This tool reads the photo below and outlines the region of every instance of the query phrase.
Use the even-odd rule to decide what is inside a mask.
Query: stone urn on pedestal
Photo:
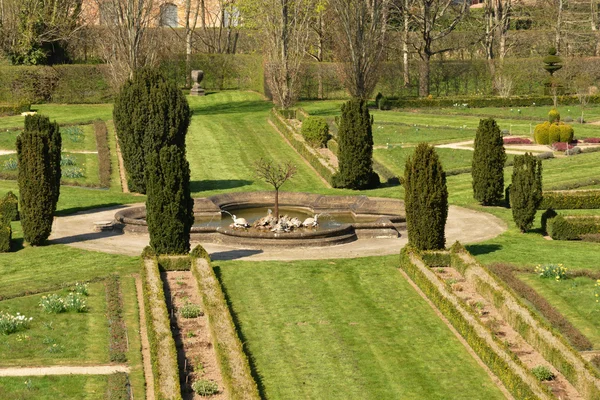
[[[190,91],[190,95],[193,96],[204,96],[205,92],[203,88],[201,88],[200,83],[203,79],[204,73],[202,70],[192,70],[191,72],[191,76],[193,85]]]

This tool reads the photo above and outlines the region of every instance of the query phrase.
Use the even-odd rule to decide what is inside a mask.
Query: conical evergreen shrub
[[[491,205],[498,204],[502,199],[504,191],[504,167],[506,160],[506,156],[501,132],[495,120],[491,118],[480,120],[474,144],[474,152],[472,162],[472,182],[474,197],[477,201],[484,205]]]
[[[147,196],[146,207],[147,213],[146,217],[150,236],[150,245],[157,254],[187,254],[190,249],[190,229],[194,221],[193,210],[193,201],[191,197],[189,185],[190,175],[189,165],[185,157],[185,150],[175,145],[171,145],[162,148],[159,152],[153,152],[147,156]]]
[[[48,238],[51,232],[53,218],[60,192],[61,171],[60,167],[61,149],[61,139],[58,124],[50,122],[49,118],[41,115],[34,115],[25,117],[25,129],[17,138],[18,178],[20,197],[20,214],[24,239],[32,245],[40,245]]]
[[[520,156],[515,156],[512,177],[512,182],[510,188],[510,203],[514,222],[521,231],[525,232],[531,228],[538,208],[542,200],[542,161],[528,152],[524,155]]]
[[[185,137],[191,118],[191,112],[185,96],[174,83],[168,82],[164,76],[154,69],[145,68],[137,72],[132,80],[128,80],[121,88],[119,93],[115,100],[113,114],[115,126],[124,164],[127,174],[128,184],[131,191],[142,193],[146,193],[145,171],[147,155],[165,146],[172,145],[185,149]]]
[[[408,158],[405,167],[404,184],[405,192],[405,208],[409,243],[420,250],[439,250],[445,248],[445,227],[448,214],[448,193],[446,183],[446,176],[438,156],[433,147],[425,143],[421,143],[416,148],[412,156]]]
[[[332,185],[338,188],[361,189],[373,188],[379,186],[379,176],[373,171],[372,162],[373,145],[372,126],[372,120],[365,100],[357,99],[351,99],[340,108],[342,113],[338,133],[338,159],[339,171],[332,177]]]

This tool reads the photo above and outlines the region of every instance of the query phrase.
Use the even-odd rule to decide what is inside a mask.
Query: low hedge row
[[[189,271],[191,267],[191,260],[189,256],[158,256],[158,264],[160,272],[167,271]]]
[[[448,98],[430,98],[408,99],[399,99],[389,100],[389,104],[394,108],[431,108],[452,107],[458,104],[462,106],[464,104],[471,108],[496,107],[525,107],[534,105],[539,106],[549,106],[554,104],[553,96],[529,96],[525,97],[512,97],[508,98],[494,97],[488,98],[472,97],[458,98],[454,97]],[[571,105],[578,104],[579,100],[577,96],[558,96],[560,105]],[[600,96],[592,96],[590,99],[590,104],[600,104]]]
[[[487,269],[482,266],[471,256],[467,252],[466,256],[469,260],[465,269],[475,268],[472,273],[464,274],[471,279],[476,276],[481,280],[493,282],[493,286],[486,282],[489,286],[480,293],[494,303],[506,322],[510,324],[521,336],[564,376],[578,391],[586,399],[600,400],[600,374],[587,362],[581,356],[575,349],[542,318],[528,308],[516,294],[515,296],[509,286]]]
[[[142,274],[144,297],[144,305],[151,358],[156,400],[182,400],[176,347],[172,336],[168,311],[157,259],[153,258],[142,258]]]
[[[501,355],[498,350],[493,349],[490,343],[494,342],[496,349],[505,349],[504,345],[498,341],[488,329],[476,322],[477,320],[470,310],[457,307],[450,299],[451,294],[441,292],[420,268],[411,261],[411,257],[421,258],[416,250],[405,247],[401,252],[401,267],[415,283],[435,305],[467,342],[479,357],[502,382],[509,392],[517,399],[531,399],[550,398],[525,366],[509,350],[505,350]],[[480,331],[485,329],[485,337],[481,335],[475,325],[476,323]],[[468,319],[467,315],[473,317]]]
[[[600,209],[600,190],[583,190],[581,191],[545,191],[543,194],[543,198],[539,209],[546,209],[550,208],[557,209]]]
[[[30,103],[26,102],[19,102],[17,103],[0,103],[0,117],[5,116],[18,115],[24,112],[30,111]]]
[[[299,154],[304,157],[323,179],[330,183],[333,173],[320,161],[318,157],[311,152],[303,142],[297,140],[294,136],[292,128],[287,125],[284,120],[286,117],[280,113],[283,112],[273,108],[270,115],[270,120],[284,136]],[[287,113],[284,109],[283,113]]]
[[[98,155],[99,181],[100,186],[106,188],[110,188],[111,174],[112,170],[111,161],[110,149],[108,141],[108,130],[105,122],[101,120],[97,120],[93,124],[96,140]]]
[[[524,282],[517,278],[514,274],[512,266],[504,264],[493,264],[488,267],[492,272],[512,289],[515,293],[523,298],[533,305],[551,325],[557,329],[570,343],[573,347],[579,351],[592,350],[593,344],[555,308],[542,296],[536,291]]]
[[[207,315],[213,343],[217,356],[226,391],[232,400],[257,400],[261,398],[248,361],[234,323],[225,297],[222,291],[221,286],[214,272],[209,255],[201,246],[197,246],[192,252],[192,271],[201,292],[203,307]]]
[[[127,351],[127,332],[125,323],[123,317],[123,304],[120,286],[120,279],[118,275],[112,274],[107,279],[105,283],[106,290],[107,312],[107,317],[109,328],[109,353],[111,362],[116,362],[123,363],[127,361],[126,353]]]
[[[555,217],[547,219],[546,224],[546,229],[549,236],[556,240],[580,240],[583,235],[591,235],[600,234],[600,217],[594,216],[570,216],[556,215]]]

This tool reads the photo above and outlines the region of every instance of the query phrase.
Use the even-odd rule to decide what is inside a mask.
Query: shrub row
[[[473,272],[465,275],[471,279],[476,276],[481,280],[488,284],[488,288],[479,293],[495,303],[496,307],[503,317],[519,334],[566,378],[578,391],[586,399],[600,399],[600,374],[587,362],[583,359],[579,353],[542,318],[527,307],[518,296],[514,295],[509,286],[491,272],[483,267],[471,256],[467,254],[469,261],[464,269],[473,269]]]
[[[451,265],[451,259],[450,255],[446,252],[425,251],[427,252],[421,252],[420,256],[425,264],[430,267],[447,267]]]
[[[284,123],[286,117],[278,110],[273,108],[270,115],[270,120],[296,150],[317,172],[325,180],[330,183],[333,174],[330,169],[325,166],[316,155],[311,152],[303,142],[299,141],[294,137],[293,130],[285,121]]]
[[[0,117],[5,116],[17,115],[25,112],[30,111],[30,103],[26,102],[19,102],[17,103],[0,103]]]
[[[563,191],[547,191],[543,193],[543,198],[539,209],[546,209],[550,208],[557,209],[596,209],[600,208],[600,190],[584,190],[580,191],[571,191],[567,192]]]
[[[107,389],[106,394],[106,400],[129,400],[131,399],[129,379],[127,373],[120,372],[108,375]]]
[[[108,141],[108,130],[105,122],[101,120],[97,120],[93,124],[96,140],[98,155],[99,181],[99,186],[106,188],[110,188],[111,174],[112,170],[111,163],[110,149]]]
[[[560,142],[570,143],[573,139],[574,135],[574,131],[571,125],[568,125],[561,122],[550,123],[548,120],[546,122],[536,125],[534,132],[534,137],[537,144],[544,144],[548,145]]]
[[[213,343],[218,359],[224,384],[231,400],[260,400],[260,396],[250,368],[248,359],[244,351],[242,343],[239,338],[225,296],[222,291],[220,284],[215,274],[208,254],[201,246],[197,246],[192,252],[192,271],[201,292],[203,307],[207,315]]]
[[[189,256],[158,256],[158,265],[161,272],[168,271],[189,271],[191,267],[191,260]]]
[[[181,393],[176,349],[170,328],[170,321],[162,282],[158,265],[156,258],[142,259],[142,275],[144,295],[144,304],[152,367],[156,400],[181,400]]]
[[[549,398],[528,370],[513,353],[508,350],[502,351],[506,347],[496,339],[490,331],[478,322],[475,316],[468,310],[461,307],[457,304],[453,303],[451,294],[442,292],[432,280],[435,276],[429,278],[421,268],[412,262],[411,257],[419,258],[419,254],[413,249],[405,247],[401,252],[401,267],[415,283],[435,305],[467,342],[479,357],[502,382],[509,392],[517,399],[528,399]],[[489,344],[494,343],[496,350]]]
[[[579,240],[584,235],[593,235],[600,234],[600,217],[594,216],[568,216],[558,215],[553,218],[547,220],[546,225],[546,229],[549,235],[555,240]]]
[[[574,348],[580,351],[589,350],[593,348],[593,344],[555,308],[542,296],[535,290],[515,276],[513,270],[512,266],[504,264],[494,264],[487,266],[490,270],[512,289],[515,293],[523,298],[533,305],[552,326],[557,328],[562,335],[567,339]]]
[[[107,312],[107,316],[109,328],[109,353],[111,362],[116,362],[123,363],[127,361],[126,353],[127,351],[127,335],[126,326],[123,317],[123,303],[121,295],[120,283],[120,279],[118,275],[112,273],[107,279],[105,284],[106,290]]]

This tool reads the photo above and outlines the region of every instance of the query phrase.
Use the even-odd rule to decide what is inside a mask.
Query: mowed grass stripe
[[[323,189],[324,185],[319,178],[267,122],[267,115],[272,105],[264,100],[257,93],[241,92],[222,92],[201,98],[189,98],[194,114],[187,138],[187,157],[190,164],[193,193],[204,196],[225,191],[231,189],[247,191],[272,189],[266,184],[256,179],[253,168],[253,163],[261,157],[279,163],[290,161],[297,166],[298,172],[283,189],[288,191],[292,186],[295,191],[312,191]]]
[[[372,399],[395,398],[409,399],[478,398],[503,398],[501,393],[451,332],[396,270],[397,256],[348,260],[249,263],[245,262],[221,262],[217,267],[235,313],[240,323],[240,328],[265,390],[266,399],[326,398],[331,399]]]

